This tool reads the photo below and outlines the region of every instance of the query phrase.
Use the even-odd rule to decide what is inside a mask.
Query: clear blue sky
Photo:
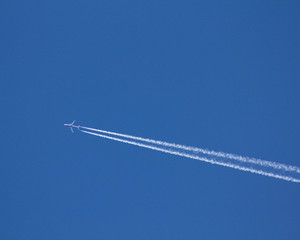
[[[293,165],[300,166],[299,128],[300,78],[300,1],[294,1],[138,1],[2,1],[0,5],[1,91],[0,232],[0,239],[208,239],[283,239],[300,239],[300,185],[140,148],[79,133],[73,134],[62,125],[75,119],[82,125],[243,155]]]

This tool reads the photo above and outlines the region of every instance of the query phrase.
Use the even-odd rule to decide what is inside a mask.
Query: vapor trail
[[[268,172],[261,170],[254,169],[250,167],[247,167],[234,164],[230,163],[226,163],[221,161],[210,159],[178,151],[166,149],[165,148],[153,146],[145,144],[127,140],[109,136],[83,130],[79,130],[82,132],[92,135],[117,141],[150,149],[159,151],[179,156],[181,156],[206,162],[213,164],[224,166],[244,171],[254,173],[261,175],[267,176],[284,180],[292,182],[300,182],[300,179],[295,178],[290,176],[286,176],[270,172]]]
[[[181,150],[192,151],[196,153],[202,153],[207,155],[219,157],[234,160],[240,161],[241,162],[254,164],[259,165],[265,167],[270,167],[275,169],[287,171],[300,173],[300,168],[297,167],[284,164],[277,163],[264,160],[246,157],[228,153],[211,151],[206,149],[194,147],[187,146],[178,144],[165,142],[163,141],[159,141],[151,139],[139,137],[107,131],[81,126],[80,127],[80,128],[112,135],[126,138],[140,141],[168,147],[176,148]]]

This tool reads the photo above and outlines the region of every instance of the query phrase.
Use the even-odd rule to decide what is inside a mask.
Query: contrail
[[[114,137],[104,135],[96,133],[83,130],[79,130],[82,132],[92,135],[121,142],[146,148],[163,152],[179,156],[181,156],[206,162],[213,164],[224,166],[244,171],[258,174],[271,177],[280,179],[292,182],[300,182],[300,179],[295,178],[290,176],[286,176],[279,174],[265,171],[261,170],[254,169],[250,167],[241,166],[236,164],[222,162],[222,161],[210,159],[178,151],[166,149],[165,148],[153,146],[133,141],[131,141]]]
[[[132,136],[130,135],[107,131],[81,126],[80,127],[80,128],[112,135],[126,138],[140,141],[168,147],[176,148],[181,150],[192,151],[196,153],[201,153],[207,155],[219,157],[234,160],[240,161],[241,162],[254,164],[259,165],[265,167],[270,167],[278,170],[282,170],[287,171],[300,173],[300,168],[293,166],[277,163],[264,160],[246,157],[228,153],[211,151],[210,150],[194,147],[187,146],[178,144],[161,141],[145,138]]]

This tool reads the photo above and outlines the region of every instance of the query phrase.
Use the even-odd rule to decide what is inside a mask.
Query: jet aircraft
[[[72,123],[68,124],[64,124],[64,126],[67,126],[71,128],[69,129],[73,132],[71,133],[74,133],[73,128],[77,128],[79,131],[80,126],[79,125],[77,126],[74,125],[75,121],[75,119]]]

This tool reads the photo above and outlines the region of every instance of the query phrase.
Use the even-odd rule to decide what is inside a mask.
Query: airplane
[[[74,125],[75,121],[75,119],[72,123],[68,124],[64,124],[64,126],[67,126],[71,128],[69,129],[73,132],[71,133],[74,133],[73,128],[73,127],[78,129],[79,131],[80,126],[79,125],[77,126]]]

